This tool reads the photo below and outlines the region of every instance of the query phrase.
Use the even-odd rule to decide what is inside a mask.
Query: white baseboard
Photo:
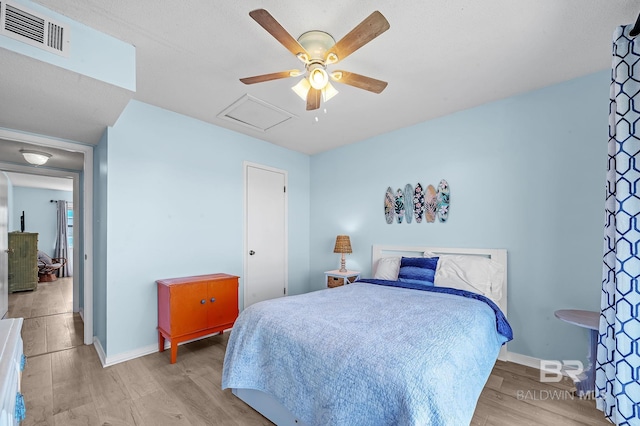
[[[107,367],[123,362],[147,355],[151,354],[158,351],[158,344],[153,344],[140,348],[130,351],[121,353],[114,356],[106,356],[104,360],[101,357],[101,360],[103,367]]]
[[[98,338],[94,336],[94,340],[93,343],[103,368],[113,365],[158,351],[157,345],[152,345],[132,351],[125,353],[119,355],[114,357],[108,357],[105,352]]]
[[[93,339],[93,344],[96,351],[103,367],[105,367],[105,362],[106,356],[104,351],[99,340],[95,335]]]
[[[157,343],[155,344],[136,349],[111,356],[106,356],[106,355],[98,339],[94,337],[94,345],[98,354],[103,367],[108,367],[120,363],[151,354],[159,351]],[[179,343],[179,346],[219,334],[214,332],[213,334],[182,342]],[[165,340],[165,350],[170,349],[171,345],[170,341]],[[225,333],[232,329],[224,330]]]
[[[543,367],[544,364],[542,359],[512,352],[507,352],[507,357],[506,361],[511,362],[540,370],[543,370],[549,373],[554,374],[558,372],[558,370],[551,370]],[[562,375],[566,377],[573,378],[574,374],[570,374],[573,370],[563,368],[559,370]]]
[[[515,363],[533,368],[540,369],[541,359],[512,352],[507,352],[507,357],[506,361]]]

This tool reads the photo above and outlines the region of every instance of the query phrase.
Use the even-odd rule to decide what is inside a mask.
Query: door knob
[[[203,304],[207,303],[206,302],[205,298],[204,300],[203,298],[200,303]]]
[[[211,303],[215,302],[216,299],[212,297],[210,300]]]
[[[255,251],[254,250],[250,250],[249,253],[249,255],[254,255],[255,253]]]

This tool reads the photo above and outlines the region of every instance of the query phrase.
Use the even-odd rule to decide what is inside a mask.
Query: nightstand
[[[326,285],[328,288],[332,288],[352,283],[360,279],[360,272],[347,270],[346,272],[341,272],[338,270],[325,271]]]

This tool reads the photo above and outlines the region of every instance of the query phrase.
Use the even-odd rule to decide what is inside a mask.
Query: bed
[[[253,305],[243,311],[236,322],[229,338],[223,366],[222,389],[230,388],[234,394],[278,425],[462,425],[470,423],[477,401],[497,358],[505,356],[506,342],[513,338],[506,316],[507,286],[506,251],[493,249],[458,249],[415,246],[408,247],[375,245],[372,250],[372,277],[345,286],[261,302]]]

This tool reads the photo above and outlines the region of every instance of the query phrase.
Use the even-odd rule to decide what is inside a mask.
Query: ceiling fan
[[[270,13],[263,9],[250,11],[249,15],[305,65],[305,70],[290,70],[239,79],[245,84],[252,84],[290,77],[305,76],[292,88],[306,103],[306,110],[314,110],[319,108],[321,96],[325,102],[339,92],[331,84],[328,79],[375,93],[381,93],[387,86],[387,82],[347,71],[339,70],[328,72],[327,66],[335,64],[342,60],[390,28],[389,23],[379,11],[375,11],[336,43],[333,37],[328,33],[316,30],[305,32],[296,40],[277,22]]]

